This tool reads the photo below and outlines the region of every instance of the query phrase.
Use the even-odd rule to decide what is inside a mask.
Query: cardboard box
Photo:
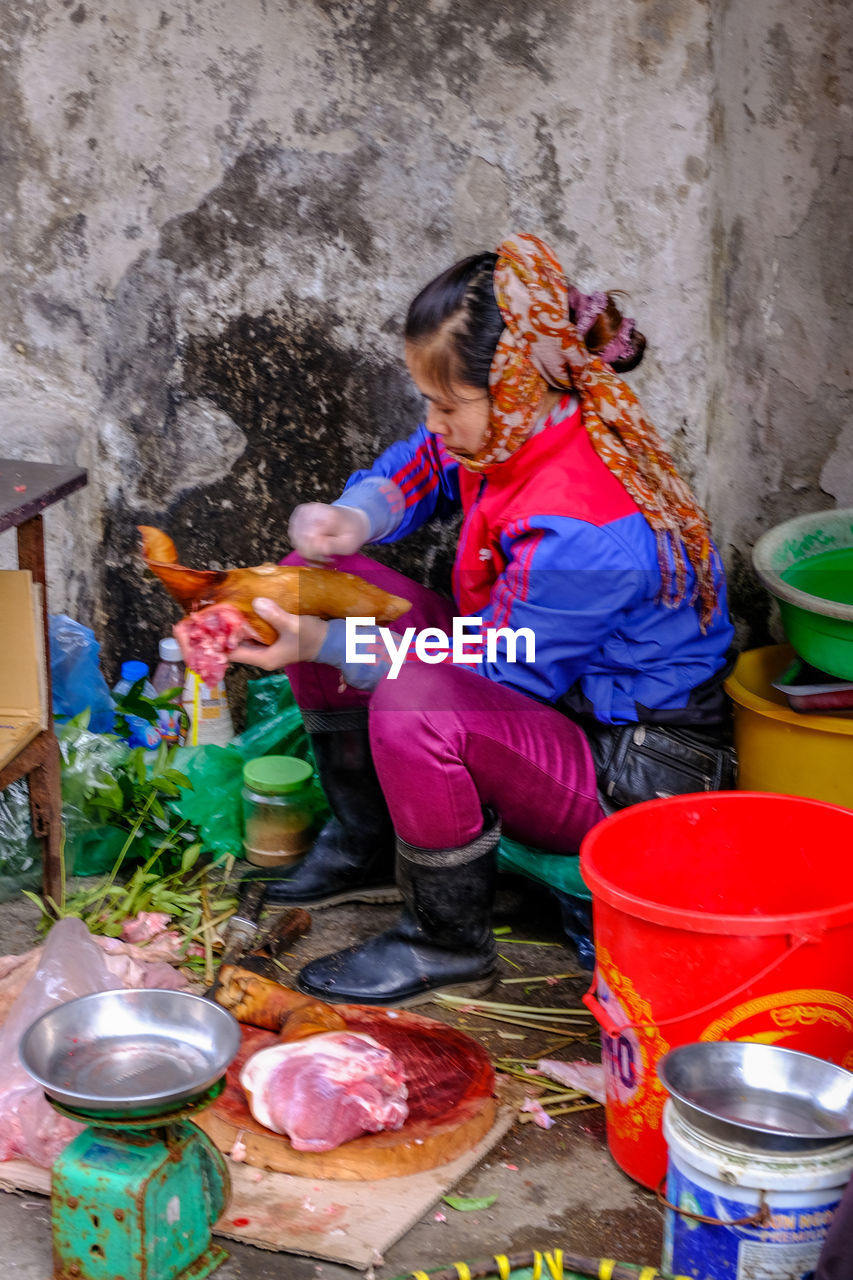
[[[24,570],[0,570],[0,769],[7,764],[48,725],[48,716],[41,587],[33,583],[31,572]]]

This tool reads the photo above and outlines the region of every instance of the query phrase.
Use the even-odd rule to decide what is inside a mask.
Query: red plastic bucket
[[[625,1172],[647,1187],[657,1187],[666,1172],[666,1146],[661,1127],[665,1092],[655,1066],[667,1050],[692,1041],[753,1040],[800,1050],[853,1069],[853,811],[816,800],[751,792],[711,792],[644,802],[609,817],[589,832],[580,848],[581,871],[592,894],[597,971],[585,1002],[600,1022],[607,1085],[606,1112],[608,1146],[613,1157]]]

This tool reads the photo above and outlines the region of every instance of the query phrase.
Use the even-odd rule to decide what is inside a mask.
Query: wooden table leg
[[[40,584],[42,591],[42,605],[48,701],[48,712],[52,709],[50,694],[51,675],[49,653],[49,629],[43,523],[43,517],[37,514],[17,527],[17,552],[19,569],[30,571],[34,583]]]
[[[42,515],[35,515],[17,527],[18,568],[30,571],[34,582],[41,585],[48,727],[43,737],[43,763],[29,775],[28,783],[34,833],[43,841],[43,879],[44,893],[58,899],[60,888],[60,851],[62,798],[59,748],[53,729],[51,667],[50,662],[49,629],[43,521]]]
[[[34,834],[42,841],[43,856],[42,873],[44,895],[59,903],[62,888],[60,846],[62,831],[60,756],[57,738],[50,728],[43,736],[43,761],[28,774],[29,799]]]

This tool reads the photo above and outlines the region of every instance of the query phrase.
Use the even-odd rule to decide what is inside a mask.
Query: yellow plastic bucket
[[[788,644],[753,649],[740,654],[725,687],[734,704],[734,737],[739,759],[739,790],[772,792],[816,799],[853,808],[853,716],[803,714],[793,710],[782,693],[771,686],[793,659],[794,651]]]

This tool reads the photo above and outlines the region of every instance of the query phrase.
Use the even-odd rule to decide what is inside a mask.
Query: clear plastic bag
[[[111,868],[128,833],[111,821],[122,806],[121,793],[115,776],[117,767],[127,759],[129,747],[111,735],[93,732],[85,723],[86,714],[57,729],[61,758],[62,788],[62,812],[65,831],[65,860],[69,874],[82,875],[99,874]]]
[[[22,778],[0,793],[0,902],[5,902],[18,895],[21,889],[38,889],[41,877],[41,848],[32,831],[27,782]]]
[[[58,1113],[47,1100],[42,1089],[21,1064],[18,1048],[21,1037],[37,1018],[49,1009],[75,997],[123,987],[120,979],[110,972],[103,952],[80,919],[66,918],[59,921],[50,932],[37,969],[15,1000],[0,1031],[0,1061],[3,1065],[3,1080],[0,1086],[0,1161],[21,1157],[48,1168],[60,1152],[82,1127]]]
[[[127,759],[129,747],[111,735],[92,732],[88,725],[88,709],[67,723],[56,727],[61,759],[62,814],[65,836],[65,860],[68,873],[82,875],[99,874],[111,868],[128,832],[114,823],[115,813],[121,810],[122,800],[115,769]],[[21,779],[0,793],[0,902],[9,900],[22,889],[37,889],[40,880],[41,848],[32,831],[27,783]]]

